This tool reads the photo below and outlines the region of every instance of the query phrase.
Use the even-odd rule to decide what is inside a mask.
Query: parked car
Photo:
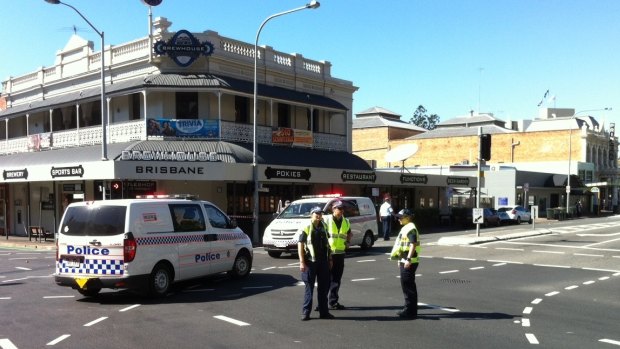
[[[507,213],[511,220],[519,224],[522,222],[527,221],[530,225],[532,222],[531,213],[524,208],[525,207],[519,206],[507,206],[498,208],[498,212],[503,212]]]
[[[490,209],[499,217],[500,223],[500,225],[504,225],[512,223],[512,221],[509,215],[504,211],[499,211],[494,209]]]
[[[499,226],[501,225],[501,221],[499,216],[495,210],[493,209],[488,208],[484,208],[483,214],[484,218],[483,225],[485,227],[495,226]]]

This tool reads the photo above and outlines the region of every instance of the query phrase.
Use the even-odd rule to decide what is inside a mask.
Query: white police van
[[[284,252],[296,254],[297,250],[298,237],[301,231],[310,223],[311,209],[318,206],[325,212],[324,219],[332,213],[332,204],[336,201],[343,201],[344,216],[350,220],[352,236],[350,247],[358,245],[363,249],[367,249],[373,246],[378,234],[378,223],[376,209],[371,199],[364,197],[356,197],[332,195],[318,195],[316,196],[305,196],[301,199],[294,201],[281,212],[275,218],[265,229],[262,240],[263,247],[271,257],[278,258]]]
[[[224,272],[228,272],[233,278],[243,278],[250,274],[253,258],[253,248],[249,237],[224,213],[211,202],[190,198],[171,198],[166,196],[156,198],[109,200],[72,203],[67,208],[59,226],[57,246],[55,281],[58,285],[72,287],[84,296],[96,296],[102,288],[139,290],[151,296],[165,296],[173,282]]]

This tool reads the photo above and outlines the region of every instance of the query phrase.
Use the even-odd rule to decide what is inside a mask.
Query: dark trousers
[[[384,216],[386,217],[381,217],[382,219],[383,237],[384,239],[388,239],[390,237],[391,229],[391,217],[389,216]]]
[[[409,269],[405,268],[403,263],[399,263],[400,271],[400,276],[401,286],[404,296],[405,303],[404,310],[411,315],[417,315],[417,308],[418,298],[417,289],[415,281],[415,274],[418,267],[418,263],[413,263]]]
[[[306,262],[307,270],[301,273],[301,278],[305,285],[304,300],[302,310],[302,315],[309,315],[311,312],[313,300],[314,286],[316,280],[317,283],[317,299],[320,315],[325,315],[329,313],[328,306],[327,297],[329,289],[330,277],[330,271],[328,261],[318,261],[316,262]]]
[[[343,253],[341,254],[332,254],[332,268],[330,273],[331,275],[331,280],[328,299],[328,305],[332,306],[338,303],[339,297],[339,291],[341,284],[341,280],[343,275],[344,267],[345,254]]]

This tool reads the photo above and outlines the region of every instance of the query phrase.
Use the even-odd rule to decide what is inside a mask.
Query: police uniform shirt
[[[318,227],[313,227],[309,234],[312,240],[312,244],[315,252],[315,256],[317,261],[321,260],[326,261],[328,260],[328,254],[329,244],[326,232],[322,223],[320,223]],[[300,236],[299,242],[306,243],[309,236],[303,233]],[[306,247],[305,261],[311,261],[311,257]]]

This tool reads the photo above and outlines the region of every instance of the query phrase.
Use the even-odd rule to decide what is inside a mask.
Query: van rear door
[[[119,277],[124,275],[123,244],[127,207],[123,205],[80,204],[72,205],[67,208],[59,228],[58,251],[58,259],[55,272],[60,275],[84,278],[91,277],[103,277],[108,276]]]

